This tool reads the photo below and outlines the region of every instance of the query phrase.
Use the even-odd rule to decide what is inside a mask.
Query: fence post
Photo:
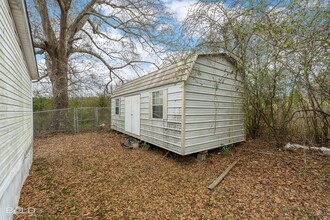
[[[95,110],[96,126],[96,131],[98,128],[99,124],[99,120],[98,107],[96,107]]]
[[[77,133],[76,130],[76,112],[74,107],[73,110],[73,120],[74,132]]]
[[[75,115],[76,121],[76,133],[80,132],[79,131],[79,121],[77,108],[75,108],[75,113],[76,111]]]

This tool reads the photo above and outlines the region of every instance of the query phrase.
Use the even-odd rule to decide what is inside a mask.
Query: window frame
[[[159,90],[151,92],[151,118],[154,119],[158,120],[162,120],[166,119],[164,117],[164,91],[162,90]],[[160,107],[161,111],[161,117],[154,117],[154,107]],[[162,99],[161,100],[161,104],[155,104],[154,101],[155,101],[154,94],[157,94],[155,93],[160,93],[159,97],[156,98]]]
[[[121,105],[120,101],[121,102],[120,98],[116,98],[115,101],[115,115],[120,115],[120,103]],[[116,105],[118,104],[118,106]],[[117,111],[118,109],[118,113]],[[117,102],[118,100],[118,103]]]

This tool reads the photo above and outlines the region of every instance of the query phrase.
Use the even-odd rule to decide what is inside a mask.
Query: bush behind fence
[[[103,127],[110,127],[111,113],[111,107],[80,107],[78,108],[74,108],[60,109],[45,111],[40,111],[34,112],[33,116],[34,124],[34,135],[35,137],[58,132],[69,132],[76,133],[86,131],[97,131]],[[54,126],[54,120],[56,120],[56,124],[61,126]],[[56,118],[53,116],[56,115]]]

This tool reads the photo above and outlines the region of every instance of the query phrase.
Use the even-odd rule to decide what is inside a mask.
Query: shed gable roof
[[[147,74],[134,80],[127,82],[115,89],[111,97],[115,97],[127,94],[141,91],[170,84],[173,84],[187,80],[196,61],[200,56],[219,56],[223,57],[227,59],[234,64],[234,60],[225,53],[212,53],[208,54],[198,54],[174,64],[170,65],[166,67]]]

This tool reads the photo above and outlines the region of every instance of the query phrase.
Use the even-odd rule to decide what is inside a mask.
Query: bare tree
[[[166,38],[171,32],[171,25],[168,25],[169,14],[167,14],[161,1],[145,0],[119,0],[115,1],[103,0],[80,1],[75,0],[31,0],[28,7],[31,16],[34,41],[34,45],[37,50],[36,53],[45,55],[47,70],[45,74],[51,80],[53,95],[53,107],[56,109],[67,108],[68,104],[69,66],[70,61],[77,56],[83,55],[87,57],[96,59],[104,64],[107,68],[109,72],[110,82],[115,78],[123,81],[117,71],[124,68],[130,67],[136,70],[138,65],[149,63],[140,59],[138,50],[144,50],[150,53],[156,54],[164,50],[165,46],[161,47],[170,38]],[[60,126],[56,124],[53,126]]]
[[[197,50],[216,51],[224,51],[236,58],[238,62],[238,68],[245,82],[245,100],[246,122],[248,131],[251,136],[258,136],[262,131],[271,133],[276,139],[279,144],[288,136],[292,123],[299,115],[303,114],[303,123],[299,126],[306,125],[310,130],[303,141],[312,140],[316,143],[327,144],[329,132],[329,69],[328,65],[329,59],[329,6],[327,2],[322,0],[316,1],[250,1],[238,0],[223,2],[200,2],[196,4],[184,24],[187,37],[195,43]],[[302,129],[294,131],[304,137]]]

